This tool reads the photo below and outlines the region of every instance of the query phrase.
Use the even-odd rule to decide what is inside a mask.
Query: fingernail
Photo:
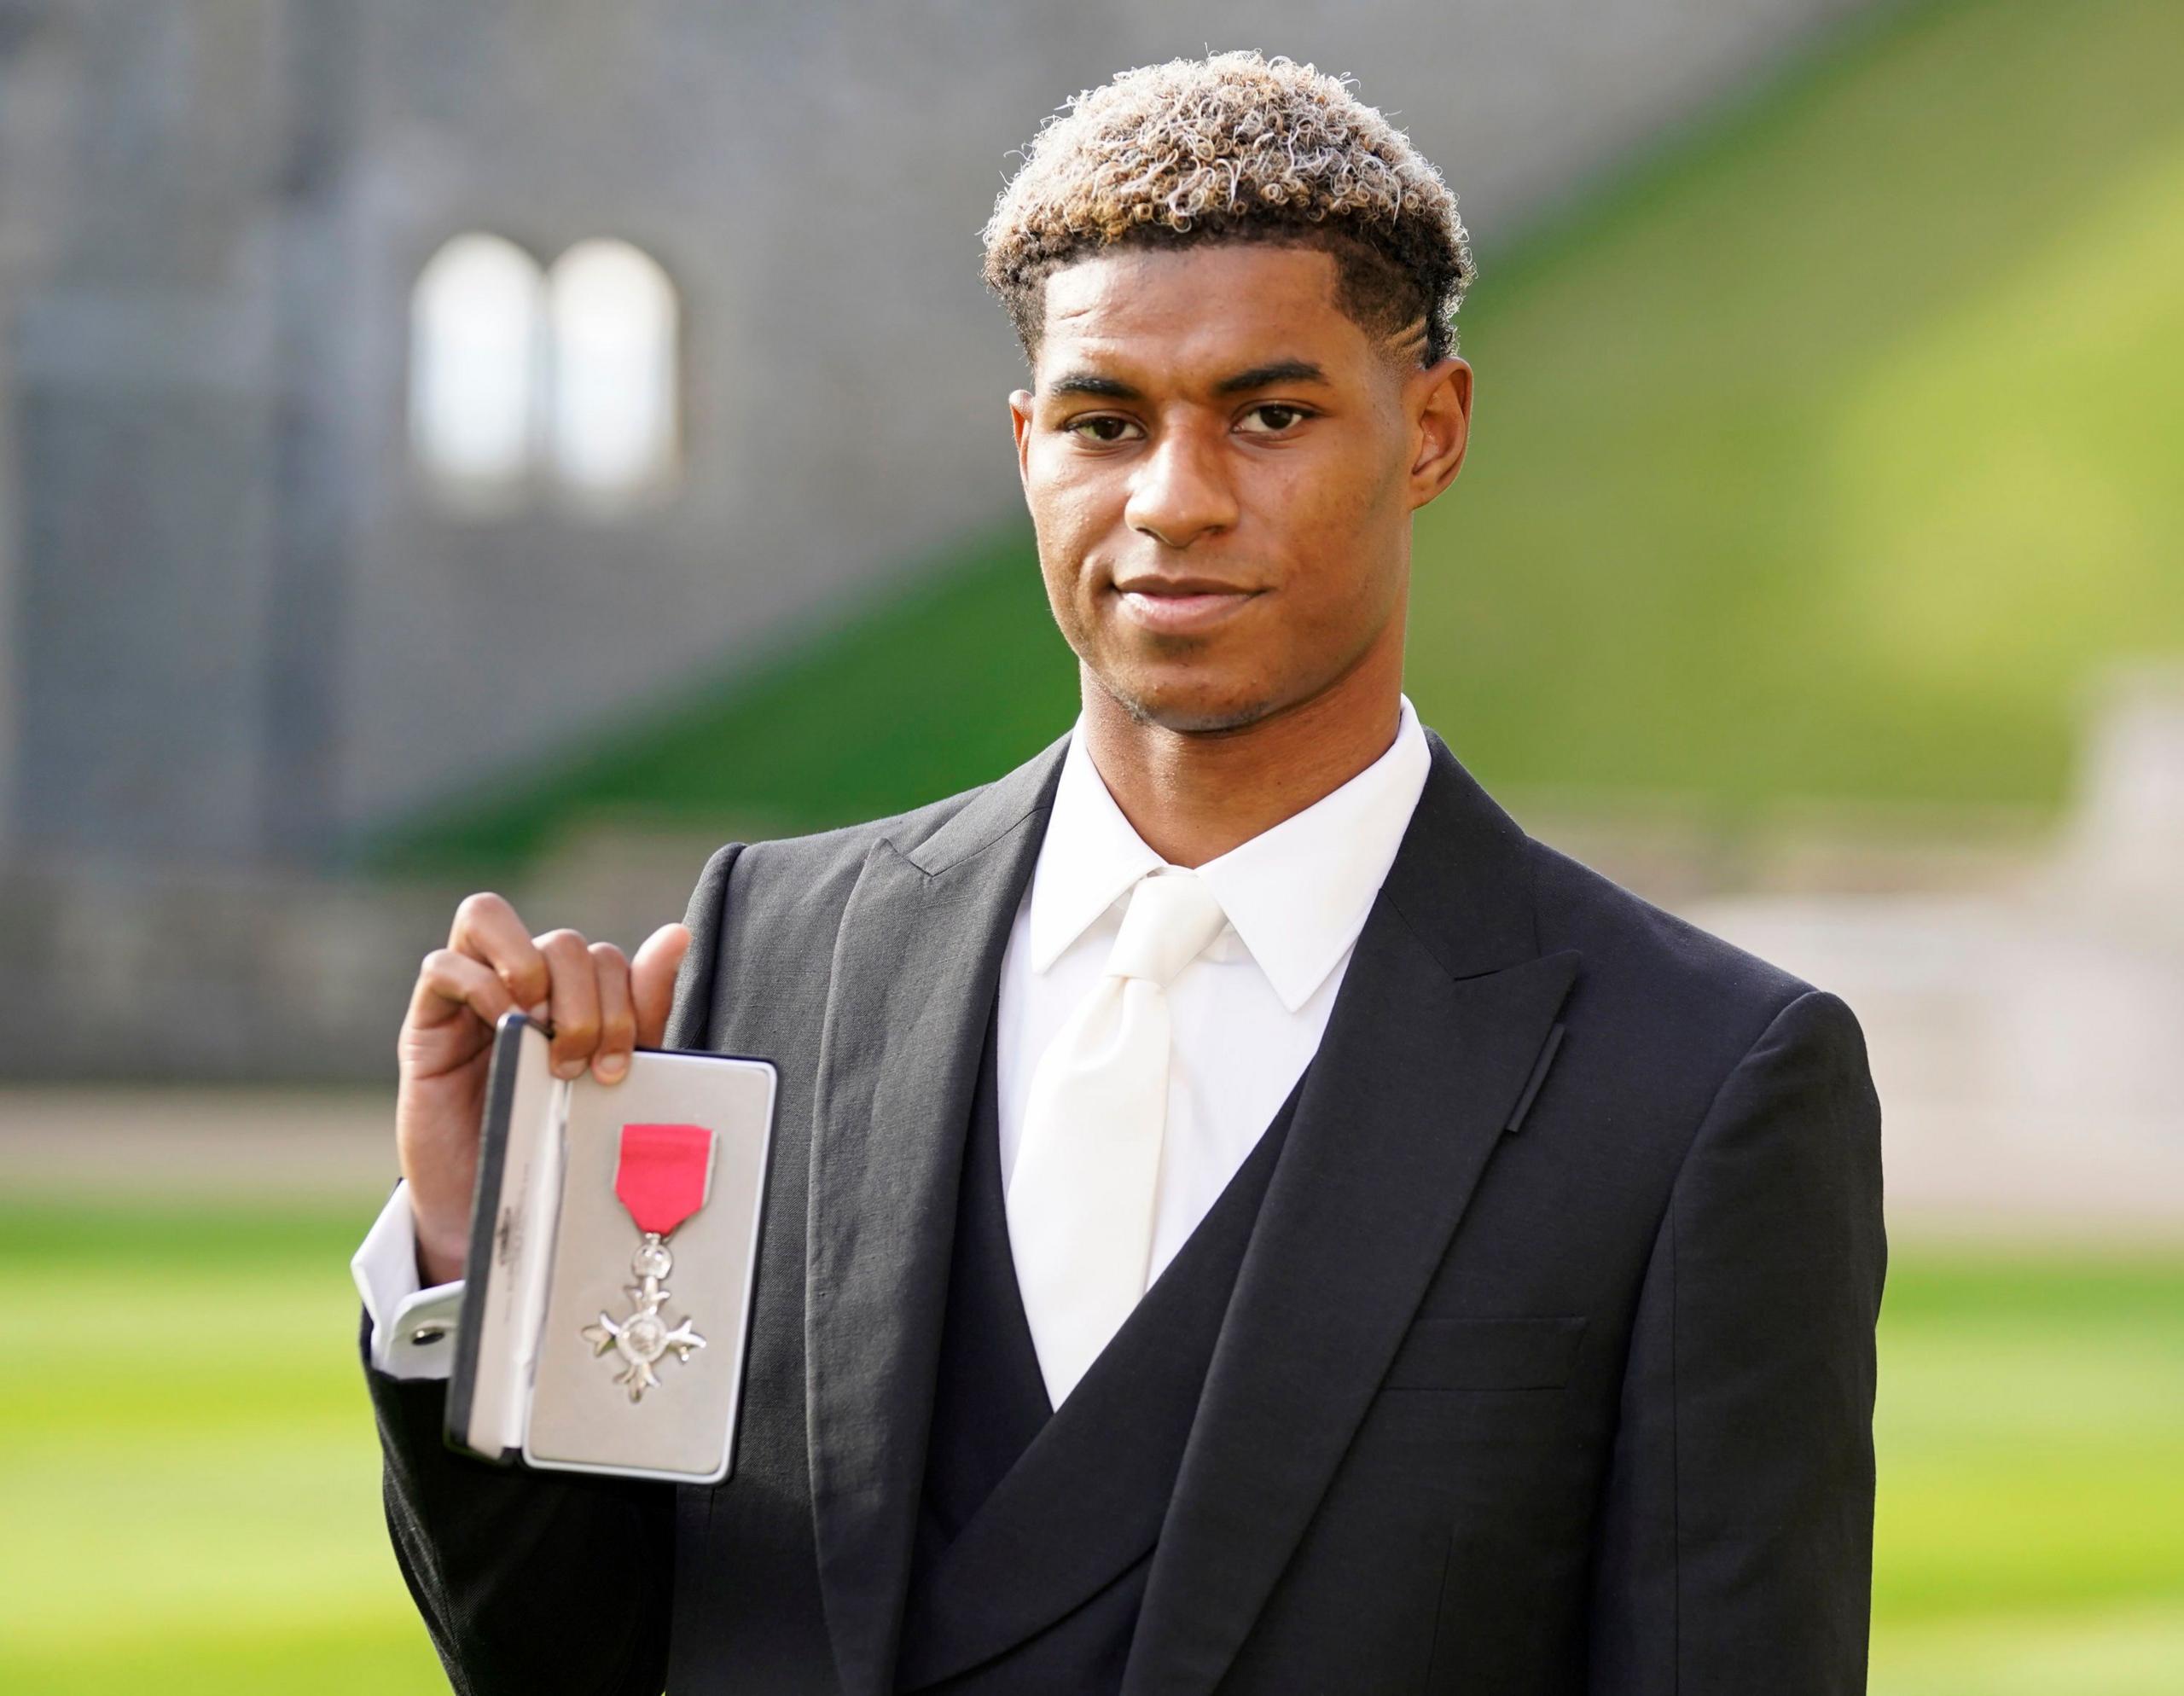
[[[627,1058],[619,1053],[599,1057],[592,1063],[595,1074],[601,1081],[610,1083],[619,1080],[627,1070]]]
[[[545,1002],[542,1002],[527,1009],[527,1017],[534,1022],[543,1023],[547,1021],[550,1012],[549,1004]]]
[[[580,1076],[586,1067],[587,1062],[582,1056],[555,1061],[553,1070],[555,1077],[565,1080],[570,1080]]]

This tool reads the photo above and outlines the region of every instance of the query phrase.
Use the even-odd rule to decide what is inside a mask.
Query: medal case
[[[553,1077],[546,1033],[520,1011],[499,1020],[489,1071],[466,1280],[447,1402],[446,1438],[450,1446],[508,1465],[712,1484],[728,1476],[741,1394],[776,1088],[775,1068],[764,1060],[640,1048],[619,1083]],[[686,1170],[675,1174],[702,1199],[662,1240],[646,1236],[619,1193],[625,1126],[640,1138],[712,1133],[708,1162],[684,1150]],[[615,1340],[625,1330],[636,1334],[635,1350]]]

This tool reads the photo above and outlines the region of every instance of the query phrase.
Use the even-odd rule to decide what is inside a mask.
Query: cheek
[[[1322,470],[1292,479],[1288,486],[1275,491],[1272,514],[1282,533],[1292,574],[1290,585],[1299,599],[1339,618],[1345,609],[1361,613],[1372,589],[1366,577],[1386,550],[1385,519],[1368,466],[1359,465],[1353,474],[1330,474]]]
[[[1389,497],[1391,452],[1383,432],[1366,421],[1345,421],[1297,451],[1271,456],[1253,468],[1258,486],[1253,503],[1283,530],[1317,546],[1369,532],[1380,524]]]
[[[1281,517],[1286,582],[1275,624],[1262,630],[1263,663],[1286,674],[1316,673],[1327,665],[1351,658],[1385,626],[1400,585],[1402,550],[1390,537],[1373,465],[1360,463],[1350,477],[1316,476],[1299,481]]]
[[[1050,611],[1061,634],[1072,649],[1082,654],[1095,636],[1092,566],[1101,533],[1097,502],[1084,490],[1048,479],[1031,485],[1029,502],[1043,585]]]
[[[1034,485],[1029,502],[1047,577],[1058,586],[1080,578],[1107,527],[1108,502],[1101,489],[1085,480],[1049,477]]]

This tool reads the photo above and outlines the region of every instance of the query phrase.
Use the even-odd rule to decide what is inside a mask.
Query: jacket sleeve
[[[590,1696],[658,1696],[665,1680],[672,1571],[674,1485],[643,1481],[503,1469],[450,1451],[442,1444],[445,1381],[396,1379],[365,1366],[383,1451],[383,1505],[398,1563],[458,1696],[519,1696],[549,1689]]]
[[[1731,1696],[1763,1688],[1777,1696],[1849,1696],[1866,1690],[1874,1493],[1875,1331],[1885,1272],[1879,1106],[1857,1019],[1836,995],[1811,989],[1783,1008],[1725,1080],[1688,1149],[1664,1215],[1638,1303],[1595,1545],[1591,1604],[1589,1689],[1597,1696]]]
[[[444,1444],[444,1381],[398,1379],[371,1366],[368,1312],[359,1341],[382,1450],[384,1505],[397,1560],[458,1696],[532,1696],[548,1690],[578,1696],[658,1696],[665,1680],[673,1589],[675,1485],[640,1480],[502,1468],[450,1451]],[[665,1043],[671,1047],[703,1046],[706,1037],[727,885],[740,845],[729,845],[709,860],[687,909],[693,940],[677,980]]]

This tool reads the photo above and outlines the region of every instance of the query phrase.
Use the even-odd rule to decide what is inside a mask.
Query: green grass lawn
[[[375,1443],[352,1345],[353,1300],[346,1263],[371,1206],[313,1216],[0,1207],[0,1539],[8,1575],[0,1595],[0,1690],[62,1696],[136,1693],[399,1693],[444,1687],[387,1548],[380,1516]],[[1924,1254],[1897,1248],[1883,1328],[1873,1688],[1885,1696],[2155,1696],[2184,1682],[2184,1256],[2125,1261]]]
[[[2184,9],[2171,0],[1920,0],[1854,22],[1803,63],[1609,180],[1512,248],[1488,227],[1462,343],[1480,375],[1474,448],[1459,485],[1419,521],[1409,686],[1424,714],[1491,787],[1679,800],[1734,822],[1801,799],[2048,808],[2065,794],[2082,685],[2108,655],[2183,648],[2184,236]],[[1063,730],[1074,712],[1074,665],[1049,624],[1026,530],[1012,526],[908,574],[915,586],[743,674],[709,682],[491,792],[473,792],[375,845],[379,864],[416,868],[522,857],[579,813],[626,808],[743,836],[873,817],[989,779]],[[1440,161],[1461,191],[1466,161]]]
[[[2112,1261],[1898,1252],[1891,1265],[1880,1336],[1873,1690],[1891,1696],[2155,1696],[2184,1688],[2184,1255]]]

